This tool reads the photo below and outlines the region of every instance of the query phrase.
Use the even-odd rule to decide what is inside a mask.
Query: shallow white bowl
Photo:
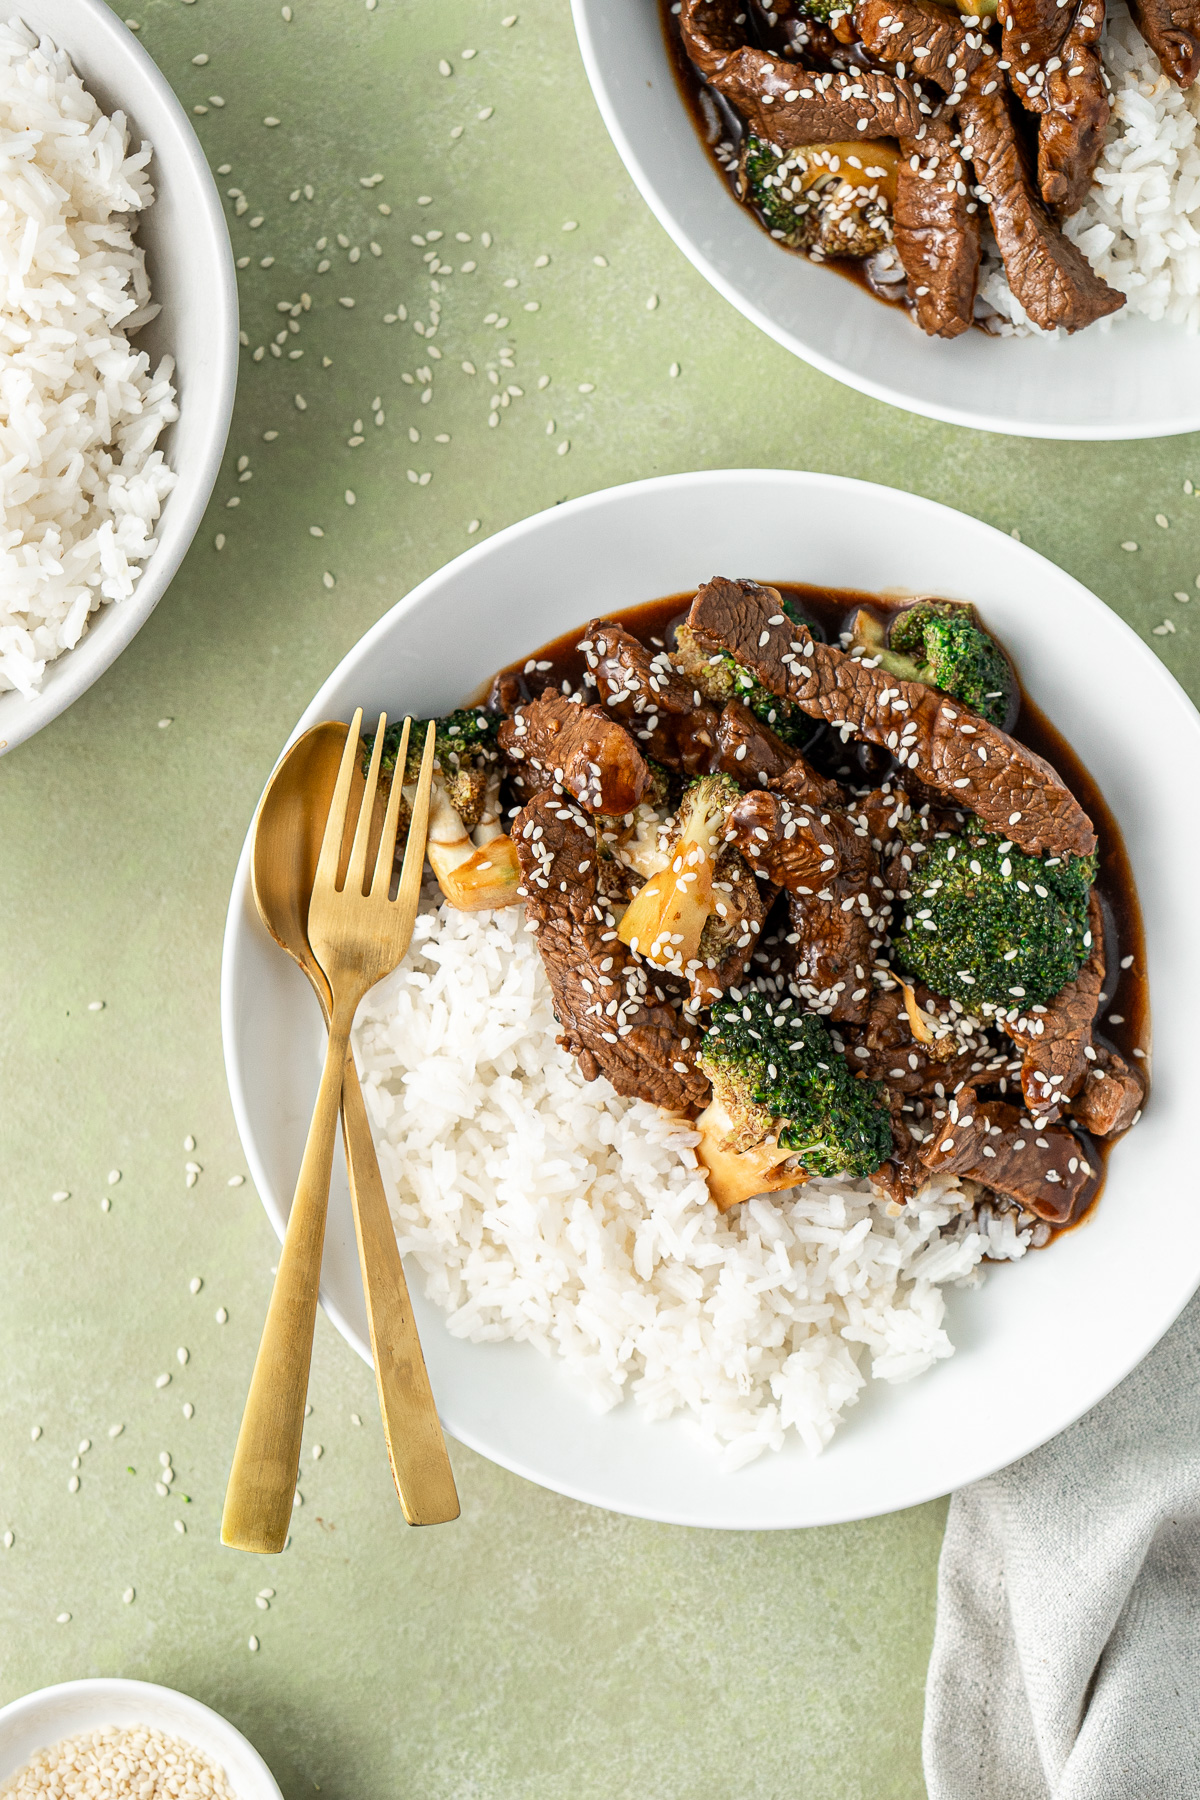
[[[700,141],[677,87],[660,27],[657,0],[571,0],[584,65],[603,118],[630,175],[659,221],[700,273],[754,324],[821,371],[875,398],[945,422],[1031,437],[1107,440],[1163,436],[1200,429],[1200,341],[1176,327],[1125,318],[1110,333],[1096,326],[1069,340],[992,339],[975,330],[950,343],[925,337],[900,308],[879,302],[858,286],[781,249],[734,198]]]
[[[152,368],[165,353],[175,357],[180,418],[158,441],[179,480],[164,504],[156,530],[157,545],[129,600],[106,605],[93,615],[81,642],[48,666],[40,692],[31,701],[12,691],[0,693],[0,753],[10,750],[54,719],[102,674],[134,637],[165,592],[200,523],[220,466],[232,412],[238,357],[238,305],[232,251],[218,193],[194,130],[164,76],[129,29],[99,0],[0,0],[0,17],[18,16],[67,51],[80,77],[107,113],[122,109],[129,120],[131,143],[148,140],[155,150],[149,173],[157,198],[139,220],[138,239],[146,251],[153,300],[163,309],[131,342],[150,354]]]
[[[39,1690],[0,1708],[0,1784],[21,1769],[36,1751],[62,1739],[109,1725],[121,1727],[148,1725],[191,1743],[224,1770],[237,1800],[282,1800],[281,1792],[264,1760],[240,1732],[220,1715],[189,1696],[165,1687],[133,1680],[100,1678],[68,1682]]]
[[[695,587],[715,573],[873,590],[901,588],[974,600],[1014,654],[1031,695],[1065,734],[1097,780],[1120,824],[1142,889],[1153,1003],[1158,1076],[1146,1117],[1113,1154],[1107,1190],[1092,1220],[1043,1253],[991,1272],[981,1290],[950,1294],[948,1326],[958,1354],[906,1387],[871,1384],[824,1456],[811,1461],[794,1445],[727,1476],[682,1420],[645,1424],[631,1405],[597,1418],[560,1368],[526,1345],[479,1346],[451,1338],[412,1271],[413,1295],[436,1398],[450,1432],[486,1456],[548,1487],[613,1509],[684,1524],[759,1528],[819,1524],[885,1512],[943,1493],[1008,1463],[1047,1439],[1101,1398],[1154,1344],[1200,1281],[1200,1210],[1194,1201],[1193,1046],[1200,1005],[1200,956],[1193,924],[1200,846],[1183,824],[1200,752],[1200,717],[1156,658],[1115,615],[1063,571],[986,525],[907,493],[819,474],[735,470],[668,477],[601,492],[537,515],[469,551],[418,587],[366,634],[325,683],[295,729],[353,713],[442,712],[470,696],[493,671],[595,615]],[[305,979],[260,926],[249,887],[249,836],[235,877],[223,953],[222,1020],[228,1080],[246,1158],[273,1225],[282,1236],[324,1053],[319,1015]],[[331,1202],[321,1298],[335,1326],[370,1360],[345,1173],[338,1167]]]

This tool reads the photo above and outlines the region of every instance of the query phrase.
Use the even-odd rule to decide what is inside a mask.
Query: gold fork
[[[221,1533],[225,1545],[271,1554],[283,1550],[290,1525],[299,1461],[335,1135],[352,1022],[364,994],[399,964],[411,941],[423,867],[434,756],[434,728],[428,728],[396,901],[389,899],[410,720],[406,718],[379,845],[368,883],[367,863],[386,721],[380,718],[344,882],[339,891],[337,876],[360,737],[362,713],[358,709],[348,734],[322,842],[308,915],[308,941],[329,982],[332,1002],[326,1060],[227,1487]],[[440,1451],[451,1510],[441,1509],[441,1518],[455,1517],[459,1508],[441,1434],[432,1452]]]

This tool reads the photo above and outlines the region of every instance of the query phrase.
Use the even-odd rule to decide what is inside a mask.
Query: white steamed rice
[[[782,1444],[790,1428],[813,1454],[824,1448],[869,1378],[904,1382],[950,1354],[941,1285],[976,1281],[982,1256],[1020,1257],[1030,1241],[1013,1216],[974,1208],[953,1177],[938,1177],[908,1208],[891,1208],[864,1183],[824,1180],[747,1203],[723,1218],[709,1201],[688,1124],[645,1102],[618,1097],[607,1081],[585,1082],[573,1058],[557,1047],[549,984],[521,908],[472,915],[443,907],[420,914],[406,963],[370,994],[360,1013],[355,1048],[402,1251],[422,1270],[427,1294],[445,1311],[451,1333],[479,1342],[518,1338],[559,1357],[597,1409],[608,1410],[629,1395],[652,1420],[683,1411],[735,1468]]]
[[[93,610],[131,596],[142,565],[155,546],[153,527],[175,478],[155,445],[163,428],[178,416],[169,357],[151,374],[148,356],[131,348],[128,336],[155,315],[141,251],[131,235],[137,213],[154,199],[146,171],[152,148],[144,144],[131,155],[124,115],[105,116],[73,70],[67,54],[16,21],[0,25],[0,689],[34,694],[49,662],[78,643]]]

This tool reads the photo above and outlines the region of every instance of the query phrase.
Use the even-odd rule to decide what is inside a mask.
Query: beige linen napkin
[[[1159,1345],[1118,1388],[1079,1422],[1027,1458],[953,1496],[940,1563],[937,1622],[926,1696],[924,1759],[930,1800],[1200,1800],[1200,1301],[1197,1295]]]

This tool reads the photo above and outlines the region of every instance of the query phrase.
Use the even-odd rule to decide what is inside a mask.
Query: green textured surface
[[[270,1564],[218,1548],[222,1487],[274,1260],[274,1240],[242,1171],[221,1065],[217,992],[223,912],[240,842],[280,743],[327,670],[390,603],[470,541],[557,500],[638,476],[699,466],[764,465],[836,470],[913,488],[1020,534],[1093,588],[1147,636],[1194,693],[1198,674],[1188,606],[1200,566],[1200,504],[1182,491],[1200,465],[1194,439],[1111,447],[1021,443],[925,423],[861,398],[787,357],[710,293],[646,212],[608,142],[584,82],[564,0],[296,0],[291,25],[266,0],[154,0],[136,13],[144,41],[197,116],[205,148],[249,204],[232,222],[248,344],[226,467],[203,530],[169,594],[122,660],[66,715],[0,764],[0,1132],[5,1253],[0,1268],[0,1532],[0,1700],[70,1676],[115,1672],[179,1685],[226,1712],[262,1748],[290,1800],[317,1790],[342,1800],[609,1800],[766,1800],[911,1800],[920,1795],[919,1728],[942,1507],[802,1535],[709,1535],[627,1521],[546,1494],[453,1447],[465,1511],[459,1525],[418,1534],[402,1526],[382,1456],[370,1372],[319,1321],[304,1491],[290,1551]],[[435,228],[449,263],[434,360],[412,322],[429,319],[430,279],[412,235]],[[251,356],[285,325],[275,306],[308,292],[294,359]],[[491,430],[487,368],[512,347],[511,403]],[[162,1449],[179,1470],[172,1498],[153,1491]],[[73,1454],[86,1436],[79,1493],[67,1492]],[[185,1188],[186,1134],[204,1171]]]

